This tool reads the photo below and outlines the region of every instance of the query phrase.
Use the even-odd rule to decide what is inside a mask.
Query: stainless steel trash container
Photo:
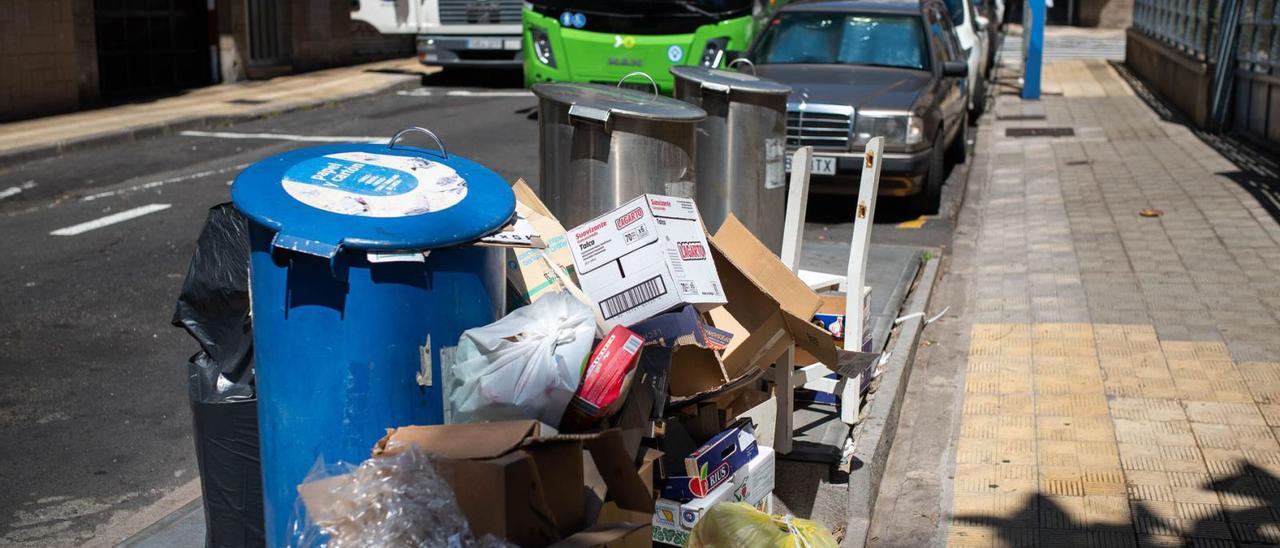
[[[706,113],[696,106],[648,92],[591,84],[565,83],[543,83],[531,88],[539,99],[540,151],[540,196],[565,227],[572,227],[609,211],[641,193],[650,193],[695,198],[694,138],[695,124],[706,117]]]
[[[696,199],[703,220],[709,230],[715,231],[731,212],[776,254],[781,251],[786,199],[785,148],[786,101],[791,88],[784,84],[751,75],[696,66],[678,66],[670,69],[675,79],[675,97],[703,108],[709,115],[698,124],[696,144],[696,177],[698,181]]]

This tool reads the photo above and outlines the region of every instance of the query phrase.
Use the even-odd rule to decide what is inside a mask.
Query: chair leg
[[[840,406],[841,420],[847,424],[852,426],[856,423],[859,411],[860,403],[860,395],[861,375],[850,378],[842,378],[837,387],[841,401]]]
[[[794,398],[794,380],[793,376],[795,353],[794,345],[780,359],[774,368],[776,407],[774,449],[779,454],[788,454],[792,449]]]

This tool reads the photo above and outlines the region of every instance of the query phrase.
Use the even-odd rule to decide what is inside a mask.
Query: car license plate
[[[811,158],[811,174],[826,175],[836,175],[837,158],[832,157],[815,156]],[[792,156],[788,155],[785,159],[785,166],[787,172],[791,171]]]
[[[494,50],[499,50],[504,48],[504,40],[500,38],[471,38],[466,41],[467,49]]]

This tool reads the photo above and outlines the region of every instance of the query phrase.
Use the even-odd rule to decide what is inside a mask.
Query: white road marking
[[[73,236],[143,216],[170,208],[172,204],[149,204],[113,214],[94,220],[52,231],[50,235],[61,236]]]
[[[402,90],[397,92],[398,95],[405,96],[435,96],[439,95],[461,97],[528,97],[532,96],[532,92],[528,90],[494,90],[490,91],[480,90],[447,90],[442,93],[438,90],[434,90],[427,88],[417,88],[410,90]]]
[[[136,191],[154,188],[173,183],[196,179],[228,172],[241,170],[251,165],[246,163],[218,169],[202,171],[194,173],[176,176],[164,179],[136,185],[121,189],[106,191],[82,197],[80,201],[90,201]]]
[[[247,139],[280,140],[302,142],[348,143],[352,142],[375,143],[387,143],[388,137],[350,136],[314,136],[268,133],[250,133],[228,132],[202,131],[189,130],[180,132],[181,136],[196,137],[204,137],[230,139]]]
[[[11,186],[0,191],[0,200],[14,196],[26,190],[29,190],[37,186],[33,180],[29,180],[18,186]]]

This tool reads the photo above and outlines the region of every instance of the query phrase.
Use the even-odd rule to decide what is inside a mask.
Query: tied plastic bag
[[[453,356],[450,386],[450,421],[454,423],[524,419],[536,419],[551,425],[557,425],[581,381],[583,365],[593,347],[595,326],[591,308],[567,293],[559,292],[547,295],[489,325],[464,331]]]
[[[733,548],[752,547],[803,548],[837,548],[838,544],[825,527],[817,522],[788,516],[769,515],[745,503],[717,503],[696,523],[688,542],[688,548]]]
[[[370,458],[357,467],[341,462],[328,469],[320,461],[299,487],[299,502],[290,523],[290,546],[302,548],[368,548],[394,546],[402,547],[501,548],[514,546],[490,535],[475,539],[450,487],[437,473],[426,455],[415,447],[393,456]]]

